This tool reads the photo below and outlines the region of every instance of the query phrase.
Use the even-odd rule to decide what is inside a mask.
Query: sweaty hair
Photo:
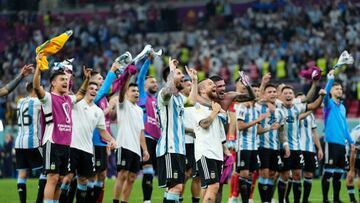
[[[91,71],[91,77],[96,76],[94,75],[101,74],[97,71]]]
[[[285,89],[291,89],[294,93],[294,88],[293,87],[289,85],[285,85],[281,90],[282,93]]]
[[[334,81],[333,86],[342,86],[342,84],[340,82],[336,81]]]
[[[267,85],[266,83],[264,90],[266,90],[266,89],[271,87],[276,89],[276,85],[272,84],[273,83],[268,83]]]
[[[253,83],[251,86],[253,87],[260,88],[260,84],[258,83]]]
[[[167,82],[167,78],[170,73],[170,69],[171,68],[167,67],[163,70],[162,75],[162,77],[165,82]]]
[[[95,86],[99,87],[99,84],[98,83],[94,81],[90,81],[88,85],[88,86],[93,85],[97,85]]]
[[[33,83],[32,82],[28,82],[30,83],[27,83],[26,87],[26,91],[29,93],[32,91],[33,87]]]
[[[304,95],[306,95],[302,92],[298,92],[297,94],[296,92],[296,97]]]
[[[221,76],[217,75],[214,75],[209,78],[209,79],[213,81],[215,83],[219,81],[224,80]]]
[[[65,72],[62,70],[58,70],[54,72],[53,72],[51,76],[50,77],[50,82],[51,82],[57,78],[57,76],[64,75],[65,75]]]
[[[133,87],[137,87],[139,86],[135,83],[130,83],[128,87],[128,88]]]

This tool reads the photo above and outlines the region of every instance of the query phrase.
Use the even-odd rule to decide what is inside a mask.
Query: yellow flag
[[[48,40],[41,45],[36,48],[36,54],[42,53],[45,55],[41,58],[40,62],[39,67],[40,65],[40,70],[47,70],[48,68],[48,62],[46,56],[55,54],[56,53],[60,50],[61,50],[64,45],[73,33],[72,29],[62,34],[49,40]]]

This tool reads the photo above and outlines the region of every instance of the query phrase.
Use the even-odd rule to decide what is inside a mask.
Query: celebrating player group
[[[72,59],[57,63],[48,70],[43,68],[44,53],[40,51],[36,57],[36,65],[25,65],[17,77],[0,90],[0,96],[7,95],[27,76],[33,72],[33,80],[25,85],[28,96],[18,101],[18,134],[15,145],[18,174],[18,190],[20,202],[26,202],[26,179],[30,170],[41,170],[38,193],[36,202],[54,203],[80,202],[94,203],[103,202],[105,190],[113,190],[113,203],[128,202],[137,174],[142,174],[143,203],[150,203],[153,189],[153,178],[158,177],[158,187],[164,190],[163,200],[153,202],[177,203],[182,201],[186,181],[191,181],[192,202],[221,203],[223,186],[229,182],[231,188],[229,202],[253,202],[254,189],[258,189],[262,202],[272,202],[276,191],[279,203],[307,203],[312,189],[312,180],[319,161],[325,161],[321,184],[324,203],[329,202],[328,193],[332,178],[333,202],[340,202],[341,179],[349,159],[349,167],[346,182],[350,201],[355,202],[354,176],[360,171],[360,126],[355,127],[351,136],[347,125],[345,108],[341,101],[343,94],[342,84],[334,81],[334,69],[328,72],[326,85],[323,90],[319,83],[321,72],[317,67],[313,68],[307,78],[313,83],[307,93],[296,92],[292,86],[285,84],[274,85],[269,73],[264,75],[260,84],[252,83],[244,72],[239,72],[235,91],[225,91],[226,85],[224,79],[216,75],[198,81],[197,70],[188,67],[180,68],[178,60],[170,57],[166,68],[162,71],[163,87],[158,89],[158,80],[148,74],[153,59],[162,55],[161,51],[155,52],[151,45],[146,45],[142,52],[133,57],[128,51],[115,59],[105,78],[98,72],[84,66],[82,84],[77,91],[73,92],[74,77]],[[117,175],[114,188],[104,188],[109,150],[116,150]],[[323,105],[325,145],[320,143],[313,111]],[[50,87],[41,86],[41,76],[45,71],[50,72]],[[351,55],[340,56],[337,66],[351,63]],[[116,120],[117,132],[111,131],[110,124]],[[348,144],[350,152],[345,152]]]

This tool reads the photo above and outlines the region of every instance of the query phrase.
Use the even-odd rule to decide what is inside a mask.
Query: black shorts
[[[346,163],[346,150],[344,145],[337,144],[331,143],[325,143],[325,153],[324,151],[325,159],[325,169],[345,169]]]
[[[283,167],[279,170],[282,171],[286,171],[293,170],[302,169],[304,161],[304,158],[302,154],[302,151],[298,150],[290,150],[290,155],[288,158],[284,158],[285,151],[283,150],[281,150],[281,156],[283,164]]]
[[[210,185],[212,184],[219,183],[222,171],[223,166],[223,162],[218,160],[210,159],[209,159],[204,156],[202,156],[200,160],[197,161],[198,169],[199,167],[199,172],[201,183],[201,188],[205,189],[206,188]]]
[[[151,164],[153,167],[154,171],[156,171],[157,164],[156,157],[156,150],[157,140],[151,138],[145,137],[147,147],[150,157],[147,161],[143,161],[142,164],[143,165]]]
[[[162,156],[158,157],[157,158],[157,163],[158,175],[159,187],[162,188],[167,188],[165,187],[171,188],[178,184],[183,184],[185,179],[185,168],[186,156],[181,154],[169,153],[167,153]]]
[[[40,148],[33,148],[31,149],[15,149],[16,154],[16,168],[17,170],[28,169],[35,170],[43,168],[43,158],[41,154]]]
[[[356,158],[355,161],[355,166],[354,166],[356,170],[360,170],[360,159],[358,158]]]
[[[95,159],[93,154],[74,148],[70,148],[70,172],[76,174],[80,177],[87,177],[87,178],[91,177],[95,175]]]
[[[70,169],[70,160],[69,162],[70,156],[70,147],[66,145],[61,145],[52,143],[49,141],[47,141],[43,148],[44,164],[45,174],[51,173],[58,174],[62,176],[67,175]]]
[[[280,151],[278,150],[263,148],[258,148],[258,154],[260,162],[259,167],[261,169],[269,169],[273,171],[278,171],[281,166],[282,168],[283,164],[280,155]]]
[[[258,154],[256,150],[240,150],[237,152],[236,161],[236,169],[238,173],[242,170],[248,170],[251,172],[258,170],[259,166],[259,159]]]
[[[107,168],[107,147],[105,146],[94,146],[95,165],[95,169],[96,173],[98,173],[106,170]]]
[[[186,147],[186,171],[190,170],[191,168],[192,172],[192,177],[195,177],[199,175],[198,172],[198,168],[195,159],[194,144],[192,143],[190,143],[185,145]]]
[[[318,162],[317,155],[315,152],[302,151],[303,156],[304,160],[304,165],[303,169],[305,172],[309,172],[314,173],[319,164]]]
[[[133,173],[137,173],[140,171],[141,165],[140,156],[134,152],[133,152],[130,150],[123,148],[122,147],[120,152],[120,147],[117,151],[117,171],[125,170]]]

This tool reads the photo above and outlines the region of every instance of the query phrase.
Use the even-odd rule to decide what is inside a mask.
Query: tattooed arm
[[[199,124],[200,126],[201,127],[205,129],[210,128],[208,127],[212,124],[213,120],[217,117],[217,115],[221,109],[221,107],[218,103],[214,102],[212,102],[212,111],[211,113],[207,118],[200,120]]]
[[[21,73],[15,77],[15,78],[2,88],[0,88],[0,96],[5,96],[7,95],[14,90],[17,86],[22,80],[25,77],[31,73],[33,69],[33,65],[32,64],[29,64],[24,66],[23,67],[21,70]]]

